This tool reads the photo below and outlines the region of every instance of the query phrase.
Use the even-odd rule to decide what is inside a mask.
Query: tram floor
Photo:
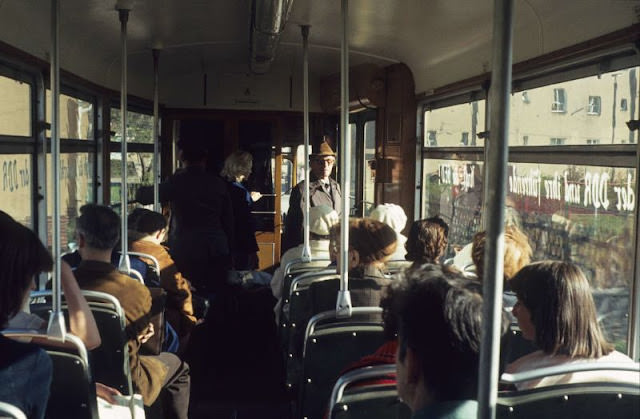
[[[286,419],[290,417],[290,398],[284,384],[285,371],[277,338],[277,330],[274,319],[273,308],[275,301],[268,287],[249,290],[237,290],[214,301],[204,324],[197,327],[193,334],[185,357],[191,368],[191,402],[190,417],[194,419],[203,418],[244,419],[263,418]]]

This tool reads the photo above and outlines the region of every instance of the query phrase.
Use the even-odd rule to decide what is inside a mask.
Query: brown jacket
[[[145,240],[140,239],[136,240],[137,236],[132,235],[132,240],[128,248],[132,251],[148,254],[156,258],[160,266],[160,285],[167,292],[166,315],[167,319],[181,337],[189,334],[196,322],[192,304],[192,295],[188,281],[182,275],[178,270],[174,261],[164,246]],[[151,264],[152,261],[143,258],[145,262]]]
[[[115,296],[119,301],[125,313],[127,328],[129,355],[129,359],[134,389],[143,396],[144,404],[148,406],[152,404],[158,396],[162,387],[167,371],[167,366],[154,356],[143,356],[138,354],[140,344],[135,337],[148,326],[151,306],[151,296],[148,289],[141,283],[127,276],[120,273],[110,263],[88,260],[81,263],[74,273],[81,289],[104,292]]]

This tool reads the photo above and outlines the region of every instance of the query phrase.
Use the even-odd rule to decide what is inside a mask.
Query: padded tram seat
[[[117,299],[109,294],[100,292],[83,290],[82,293],[86,299],[96,322],[102,341],[101,345],[91,351],[91,357],[93,373],[97,381],[117,389],[124,395],[132,395],[132,388],[127,341],[125,330],[126,322],[123,311]],[[50,301],[52,291],[38,291],[31,294],[31,300],[30,311],[46,320],[51,312],[51,304],[41,302],[45,300]],[[68,325],[68,314],[67,307],[63,304],[62,308]]]
[[[617,370],[632,371],[638,373],[638,382],[632,383],[592,382],[556,385],[517,391],[503,392],[498,397],[496,418],[505,419],[519,419],[550,418],[554,417],[568,419],[640,418],[640,368],[638,364],[613,364],[583,363],[545,368],[534,371],[516,374],[503,374],[501,381],[510,384],[543,377],[581,371]]]
[[[300,396],[299,417],[311,419],[322,419],[329,402],[332,387],[342,370],[363,357],[376,351],[384,342],[384,337],[381,316],[382,310],[377,307],[353,307],[353,317],[344,319],[337,318],[335,311],[323,312],[313,317],[309,322],[306,332],[303,356],[302,382],[300,386]],[[370,321],[372,315],[379,315],[379,321]]]
[[[16,329],[2,330],[2,334],[9,338],[32,338],[32,343],[37,344],[47,351],[52,361],[53,369],[53,374],[49,399],[45,415],[47,419],[98,419],[98,413],[95,388],[95,382],[90,370],[87,352],[81,340],[75,336],[67,334],[63,343],[61,339],[52,337],[40,332]]]
[[[341,376],[334,386],[329,404],[331,419],[408,419],[412,416],[409,407],[399,400],[395,384],[366,384],[367,382],[386,379],[390,376],[395,376],[396,370],[395,365],[380,365],[365,367],[351,371]]]
[[[290,295],[283,306],[288,305],[289,310],[288,313],[281,313],[280,339],[282,348],[284,349],[287,374],[286,381],[288,387],[294,389],[300,378],[302,351],[305,329],[309,320],[312,316],[311,304],[308,291],[309,285],[315,281],[324,281],[328,280],[335,281],[339,281],[339,276],[333,271],[308,272],[295,278],[291,285]]]

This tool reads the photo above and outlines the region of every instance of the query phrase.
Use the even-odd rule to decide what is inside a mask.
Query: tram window
[[[376,144],[376,121],[367,121],[364,125],[364,139],[365,143],[364,154],[364,177],[363,186],[364,190],[363,199],[365,203],[364,208],[364,216],[368,215],[373,210],[375,201],[375,171],[373,163],[375,162]]]
[[[60,94],[60,138],[66,139],[89,140],[94,140],[93,128],[94,116],[94,107],[93,103],[74,97],[63,94]],[[45,106],[47,123],[51,124],[51,92],[48,88],[46,91],[46,104]],[[51,138],[51,130],[47,128],[46,137]]]
[[[299,182],[303,181],[305,178],[305,158],[304,145],[299,145],[296,150],[296,181]],[[311,144],[308,149],[310,155],[312,151]]]
[[[141,113],[131,111],[127,111],[127,143],[142,143],[153,144],[153,116]],[[121,113],[119,108],[111,108],[111,122],[110,129],[114,134],[111,138],[111,142],[121,142]]]
[[[153,158],[153,153],[135,152],[129,152],[127,155],[127,199],[128,203],[132,203],[135,199],[136,190],[141,186],[149,186],[153,184],[152,170]],[[121,163],[121,153],[113,151],[110,155],[111,178],[110,187],[110,196],[112,205],[116,205],[120,203],[121,179],[122,168]],[[113,209],[119,213],[121,208],[118,206]],[[128,206],[129,211],[133,209],[133,204]]]
[[[633,250],[629,245],[633,237],[633,214],[637,193],[635,189],[635,169],[592,166],[520,163],[509,163],[508,169],[505,223],[519,226],[528,237],[534,252],[533,260],[551,259],[572,261],[581,267],[593,288],[600,321],[609,340],[615,344],[617,349],[624,352],[627,345],[628,318],[633,271]],[[453,256],[455,251],[471,241],[473,234],[481,229],[482,165],[471,161],[424,159],[423,216],[440,215],[450,226],[449,239],[450,247],[448,256]]]
[[[612,104],[619,102],[620,97],[637,97],[637,78],[638,68],[634,67],[579,79],[527,90],[528,104],[516,99],[511,101],[509,128],[509,146],[523,145],[522,138],[527,137],[529,146],[604,144],[617,144],[636,143],[637,133],[629,130],[624,122],[631,118],[621,108]],[[549,113],[549,97],[554,98],[553,105]],[[598,137],[600,142],[587,141]]]
[[[85,204],[93,201],[94,177],[94,153],[83,152],[81,153],[63,153],[60,157],[60,177],[59,181],[61,209],[60,213],[61,233],[61,252],[67,252],[73,249],[71,245],[75,240],[75,221],[81,207]],[[52,236],[53,193],[53,177],[50,172],[47,177],[47,214],[48,236],[50,241]],[[47,167],[52,168],[51,154],[47,153]],[[47,244],[51,249],[51,241]]]
[[[609,340],[615,344],[618,350],[626,351],[629,302],[632,278],[633,253],[630,245],[633,235],[633,213],[636,198],[635,183],[635,169],[592,166],[510,163],[508,170],[507,202],[514,221],[528,236],[534,252],[533,260],[551,259],[571,261],[579,265],[585,273],[592,286],[602,326]]]
[[[10,215],[17,221],[26,226],[31,227],[32,223],[32,184],[33,180],[32,161],[32,156],[29,154],[4,154],[0,156],[0,166],[2,178],[2,185],[0,189],[0,202],[2,202],[2,211],[6,212]]]
[[[483,146],[484,140],[477,138],[478,133],[484,131],[485,122],[485,100],[482,100],[441,108],[426,111],[424,117],[425,122],[424,141],[424,146],[430,147],[475,146]],[[465,133],[468,140],[466,144],[460,140],[465,138]]]
[[[349,206],[352,211],[351,215],[354,215],[353,211],[355,211],[357,203],[357,183],[359,179],[358,172],[358,162],[360,158],[357,137],[357,128],[356,123],[349,123],[348,128],[349,132],[348,137],[350,138],[351,146],[351,154],[353,157],[351,160],[350,189]]]
[[[31,136],[31,85],[6,77],[0,76],[0,135]]]
[[[448,256],[453,256],[455,252],[471,241],[473,234],[481,229],[482,183],[482,162],[450,160],[424,159],[423,195],[425,198],[423,202],[423,211],[424,217],[439,215],[449,224],[449,245]]]

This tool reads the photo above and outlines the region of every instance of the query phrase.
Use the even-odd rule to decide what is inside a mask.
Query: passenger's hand
[[[142,344],[148,341],[154,334],[154,328],[152,323],[149,323],[149,324],[146,330],[141,333],[138,337],[138,341]]]
[[[117,389],[110,387],[98,382],[95,383],[96,389],[96,395],[101,398],[112,404],[117,404],[117,400],[113,396],[121,396],[121,393]]]
[[[258,201],[262,196],[262,194],[260,192],[256,191],[251,191],[250,194],[252,201]]]

